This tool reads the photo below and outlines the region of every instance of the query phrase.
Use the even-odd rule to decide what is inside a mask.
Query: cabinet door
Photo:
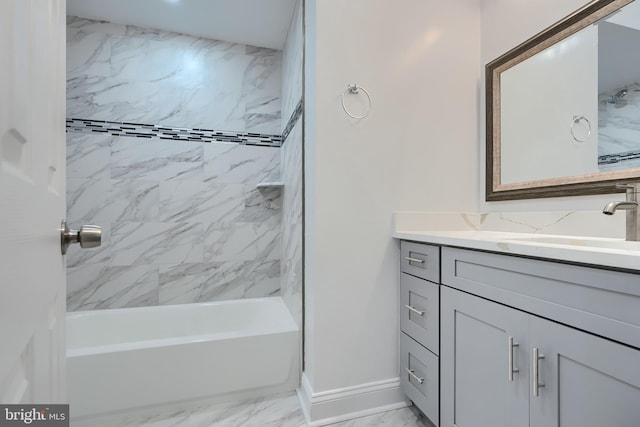
[[[463,427],[514,427],[527,426],[529,422],[529,363],[527,335],[528,331],[528,314],[443,286],[441,292],[441,425]],[[508,373],[509,353],[513,354],[513,368],[518,370],[510,381]],[[511,349],[507,346],[510,336],[518,346]]]
[[[544,387],[539,388],[539,396],[534,396],[532,375],[530,415],[532,427],[601,427],[605,426],[626,427],[637,427],[640,423],[640,350],[636,349],[540,318],[532,316],[530,320],[530,347],[537,347],[544,358],[538,361],[539,383],[543,383]]]

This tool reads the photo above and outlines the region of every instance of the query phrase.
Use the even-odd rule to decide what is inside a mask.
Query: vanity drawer
[[[440,248],[437,246],[401,241],[401,271],[439,284],[440,276]]]
[[[472,294],[516,308],[570,326],[640,348],[640,273],[614,271],[591,267],[470,250],[445,247],[442,251],[442,284]]]
[[[401,303],[400,307],[401,313],[401,330],[434,353],[439,355],[439,285],[402,273],[401,276]]]
[[[400,374],[401,382],[401,387],[405,393],[413,402],[431,421],[437,427],[439,423],[439,358],[404,333],[400,333],[400,344],[401,370]]]

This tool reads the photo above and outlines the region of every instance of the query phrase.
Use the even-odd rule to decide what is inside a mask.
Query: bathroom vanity
[[[640,256],[616,247],[615,239],[602,239],[591,246],[572,248],[570,238],[525,236],[508,233],[413,233],[396,233],[394,237],[401,239],[401,331],[400,336],[401,386],[409,399],[437,426],[456,427],[572,426],[591,427],[640,425]]]

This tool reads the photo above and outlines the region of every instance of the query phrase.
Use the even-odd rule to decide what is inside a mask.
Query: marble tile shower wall
[[[104,227],[104,246],[90,250],[71,249],[67,256],[68,274],[68,311],[196,302],[276,295],[280,293],[281,217],[281,193],[279,189],[256,189],[255,183],[280,175],[280,149],[223,143],[179,142],[74,132],[67,133],[68,178],[68,218],[73,226],[94,222]]]
[[[280,293],[281,220],[281,189],[255,189],[256,182],[280,178],[280,148],[232,144],[177,141],[128,137],[71,130],[67,135],[68,177],[68,219],[73,226],[94,222],[104,227],[104,245],[98,249],[82,251],[74,247],[68,254],[68,311],[195,302],[276,295]],[[67,117],[72,118],[276,135],[281,133],[282,52],[278,51],[78,18],[67,17]]]
[[[74,118],[153,124],[177,127],[240,131],[273,134],[281,134],[282,55],[280,51],[189,36],[68,16],[67,29],[67,117]]]
[[[598,164],[600,171],[635,168],[640,167],[640,150],[638,142],[640,138],[640,83],[636,82],[616,89],[610,92],[599,95],[598,129],[598,151],[599,157]],[[625,96],[616,100],[615,93],[623,90],[627,92]]]
[[[302,17],[302,1],[297,1],[292,18],[285,45],[282,58],[283,65],[282,100],[282,131],[286,128],[289,119],[294,113],[298,104],[302,100],[303,90],[302,80],[303,78],[303,40]]]
[[[281,294],[298,325],[302,330],[302,254],[303,232],[302,210],[303,200],[302,171],[303,137],[301,116],[293,113],[303,110],[301,104],[302,100],[303,52],[303,41],[301,1],[298,1],[293,16],[283,54],[283,96],[282,109],[285,117],[298,117],[287,136],[281,149],[282,178],[285,190],[283,195],[282,212],[283,223],[282,230]],[[283,120],[282,129],[286,131],[291,124]]]

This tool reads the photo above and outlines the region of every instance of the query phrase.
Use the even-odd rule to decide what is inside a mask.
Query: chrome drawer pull
[[[406,368],[407,373],[417,381],[421,384],[425,383],[424,382],[424,378],[421,378],[415,375],[414,370]]]
[[[539,394],[539,388],[545,387],[545,384],[539,382],[539,360],[545,358],[545,356],[539,353],[539,349],[534,347],[532,350],[532,381],[533,395],[538,398]]]
[[[424,311],[420,311],[413,307],[409,305],[405,305],[405,309],[406,308],[412,312],[413,312],[421,316],[422,316],[426,313]]]
[[[514,356],[513,351],[514,347],[519,347],[519,344],[514,342],[514,338],[510,336],[508,338],[508,381],[514,381],[514,373],[518,373],[520,369],[514,369]]]
[[[420,264],[424,263],[424,260],[411,257],[407,256],[406,258],[405,256],[405,260],[410,261],[408,262],[420,263]]]

